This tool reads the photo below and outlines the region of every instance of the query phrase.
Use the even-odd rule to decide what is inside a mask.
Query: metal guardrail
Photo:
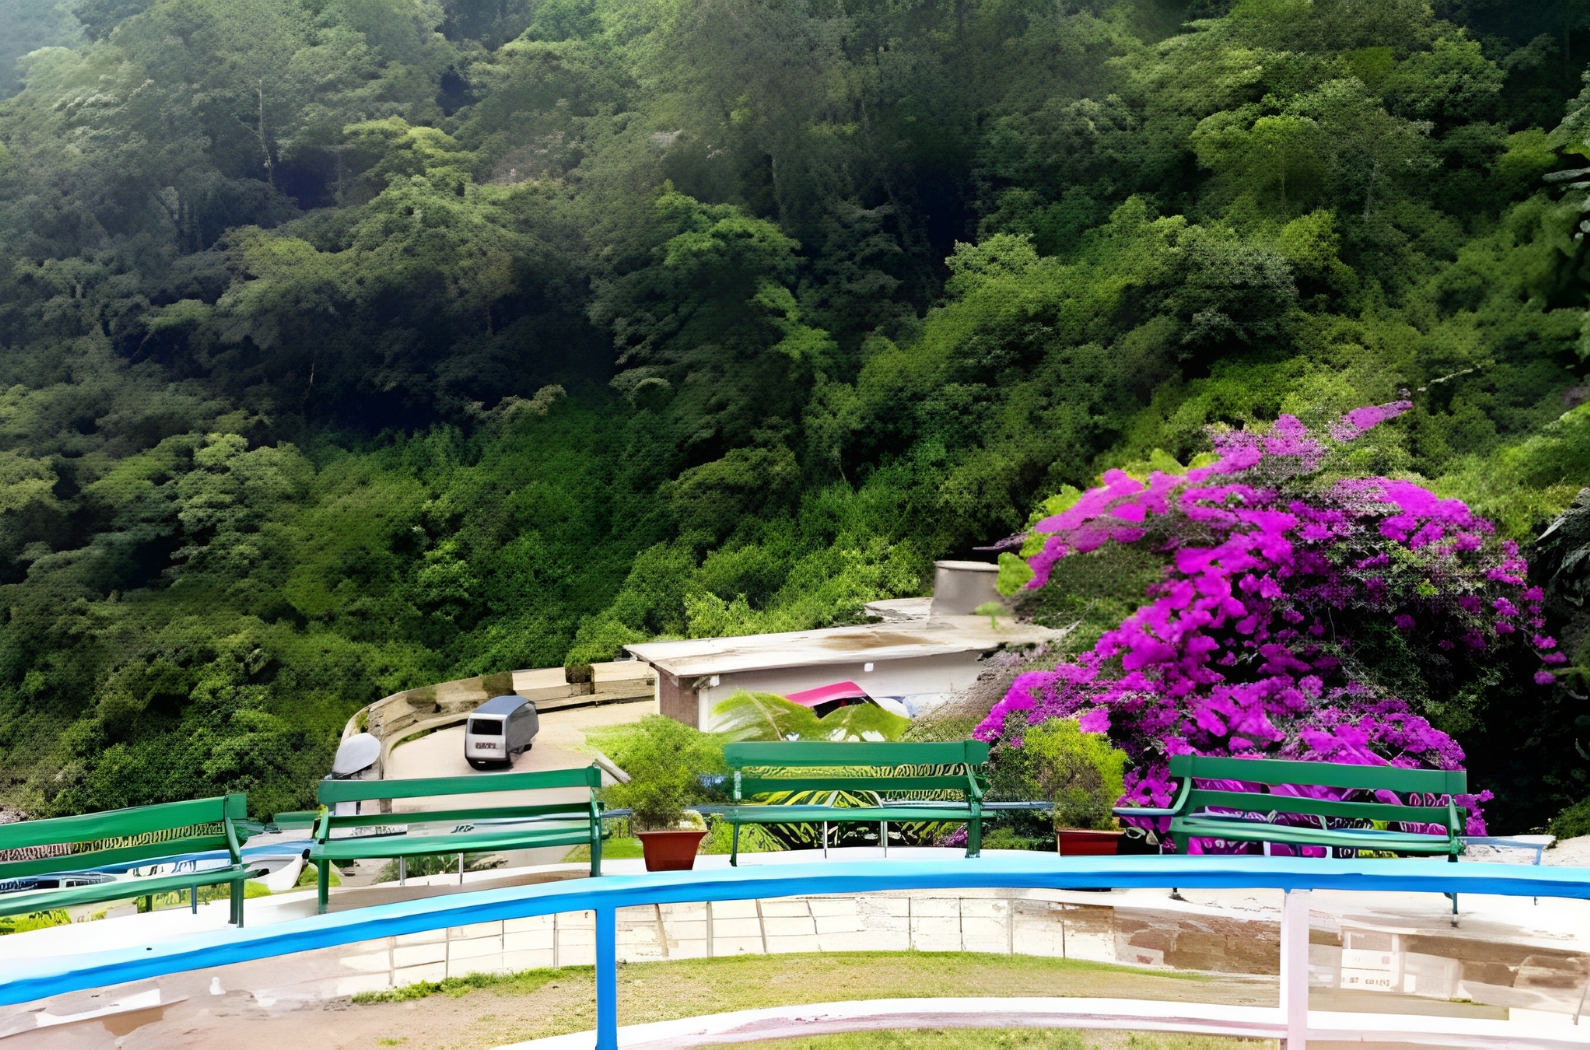
[[[1307,1037],[1308,891],[1317,889],[1482,894],[1590,899],[1590,870],[1491,864],[1452,864],[1431,860],[1332,860],[1248,857],[1062,857],[1007,855],[965,860],[788,864],[597,878],[456,894],[321,915],[265,927],[227,928],[137,948],[29,960],[0,967],[0,1005],[12,1005],[63,993],[380,938],[477,923],[587,910],[596,913],[596,1050],[618,1050],[616,909],[626,907],[808,895],[953,888],[1010,889],[1078,889],[1102,886],[1125,888],[1274,889],[1286,892],[1281,931],[1281,1028],[1289,1050],[1302,1050]]]

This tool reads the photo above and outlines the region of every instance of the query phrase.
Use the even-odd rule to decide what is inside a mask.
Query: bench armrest
[[[232,819],[228,816],[223,822],[231,863],[235,865],[241,864],[241,843]]]
[[[330,839],[332,811],[330,807],[322,805],[316,815],[310,831],[311,838],[320,842],[324,842]]]
[[[1112,813],[1117,816],[1160,817],[1173,817],[1181,814],[1185,807],[1193,785],[1193,779],[1190,775],[1183,778],[1177,795],[1170,808],[1146,807],[1112,807]]]

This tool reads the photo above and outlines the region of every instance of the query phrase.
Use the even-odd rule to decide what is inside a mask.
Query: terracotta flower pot
[[[1116,854],[1118,842],[1124,832],[1117,830],[1057,829],[1057,853],[1062,856],[1103,856]]]
[[[635,833],[642,844],[647,871],[692,870],[700,841],[708,834],[705,830],[675,830],[645,831]]]

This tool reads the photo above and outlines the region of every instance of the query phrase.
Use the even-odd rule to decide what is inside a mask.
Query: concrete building
[[[855,626],[786,633],[631,644],[624,648],[656,671],[658,712],[700,729],[712,728],[711,708],[738,690],[782,695],[852,680],[874,697],[894,698],[913,714],[970,687],[982,671],[985,658],[996,651],[1058,640],[1063,632],[970,612],[998,598],[993,589],[995,567],[983,563],[939,562],[934,597],[883,601],[865,607],[879,622]]]

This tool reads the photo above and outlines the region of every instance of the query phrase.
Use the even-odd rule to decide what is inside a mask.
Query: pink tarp
[[[832,702],[847,699],[871,699],[867,691],[852,681],[846,681],[788,694],[785,699],[802,706],[813,707]]]

